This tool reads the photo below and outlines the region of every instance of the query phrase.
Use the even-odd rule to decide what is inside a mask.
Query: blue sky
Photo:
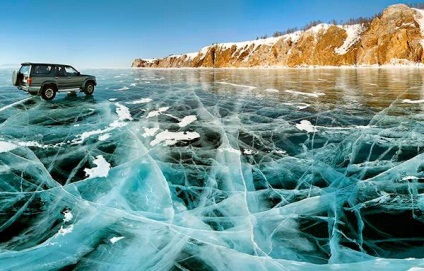
[[[197,51],[203,47],[212,43],[251,40],[266,34],[271,35],[276,31],[282,31],[290,27],[301,27],[313,20],[328,21],[334,19],[338,21],[361,17],[368,17],[381,11],[389,5],[396,3],[416,3],[422,1],[362,0],[343,1],[327,0],[142,0],[99,0],[95,1],[85,0],[1,0],[0,5],[0,65],[20,63],[26,61],[34,61],[69,63],[78,67],[129,67],[134,58],[152,58]]]

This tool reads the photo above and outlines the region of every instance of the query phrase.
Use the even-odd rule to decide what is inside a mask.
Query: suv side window
[[[55,66],[53,69],[53,74],[56,76],[66,76],[66,71],[64,66]]]
[[[32,76],[43,76],[48,75],[50,74],[52,70],[52,66],[48,65],[33,65],[31,72]]]

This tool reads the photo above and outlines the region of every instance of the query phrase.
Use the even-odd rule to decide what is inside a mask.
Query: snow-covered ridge
[[[369,24],[337,25],[322,23],[307,29],[276,37],[246,41],[218,43],[203,47],[199,52],[179,55],[173,55],[151,62],[151,60],[136,59],[133,63],[132,67],[165,68],[198,67],[211,68],[289,67],[331,66],[338,67],[343,66],[374,65],[403,64],[414,65],[423,62],[424,56],[422,52],[424,45],[424,10],[414,9],[402,4],[390,6],[377,18]],[[390,37],[397,36],[400,42]],[[377,43],[369,42],[377,39]]]
[[[235,47],[236,51],[241,50],[245,50],[250,49],[252,52],[258,49],[258,47],[265,45],[271,47],[281,40],[286,41],[290,41],[293,43],[297,43],[303,34],[306,33],[316,35],[322,32],[325,32],[333,25],[324,23],[322,23],[305,30],[301,30],[286,34],[276,37],[271,37],[263,39],[259,39],[247,41],[235,42],[218,43],[206,46],[202,48],[199,52],[195,52],[183,54],[173,54],[164,58],[169,59],[182,58],[192,60],[199,56],[200,58],[204,57],[207,53],[212,47],[216,47],[222,50],[227,50]],[[345,29],[348,33],[348,37],[346,40],[347,45],[343,47],[345,47],[352,44],[352,40],[354,40],[356,36],[352,35],[357,33],[356,29],[362,29],[360,25],[348,26],[336,26]],[[141,60],[151,63],[159,59],[153,58],[155,59],[143,59]]]
[[[301,36],[305,31],[299,31],[301,30],[295,32],[287,34],[277,37],[272,37],[263,39],[259,39],[247,41],[235,42],[217,43],[203,47],[199,52],[195,52],[183,54],[173,54],[169,56],[165,57],[165,59],[178,58],[183,58],[191,60],[195,59],[197,56],[204,57],[211,48],[214,47],[220,48],[222,50],[226,50],[230,49],[234,47],[238,50],[243,49],[248,50],[246,49],[252,48],[251,51],[255,51],[258,47],[264,45],[273,47],[277,42],[281,40],[288,41],[295,43],[299,40]],[[152,63],[158,59],[141,59],[144,61]]]
[[[223,49],[229,49],[235,46],[238,48],[243,48],[247,46],[254,45],[255,47],[256,48],[261,45],[266,45],[271,46],[273,45],[281,39],[283,37],[270,37],[272,38],[260,39],[252,41],[248,41],[232,43],[231,42],[227,43],[221,43],[215,44],[219,47]]]
[[[276,37],[272,37],[263,39],[259,39],[247,41],[219,43],[214,44],[203,47],[199,52],[195,52],[183,54],[173,54],[164,58],[165,59],[173,60],[177,59],[193,61],[197,57],[200,59],[204,59],[208,52],[214,47],[222,51],[223,51],[235,48],[235,51],[232,56],[236,54],[240,55],[245,51],[249,50],[250,54],[247,58],[261,46],[273,47],[278,41],[291,42],[292,44],[296,44],[304,34],[313,35],[316,41],[318,35],[326,32],[332,25],[344,29],[347,33],[347,37],[343,45],[335,50],[337,54],[341,55],[346,53],[352,45],[356,43],[360,38],[360,34],[364,31],[364,27],[361,25],[334,25],[322,23],[305,30],[301,30]],[[152,64],[159,59],[141,59],[148,64]]]
[[[332,25],[324,23],[321,23],[306,30],[305,32],[316,35],[322,32],[326,32]]]
[[[200,52],[191,52],[193,53],[179,54],[173,54],[167,57],[168,58],[180,58],[185,57],[191,60],[195,58],[199,53]]]
[[[347,35],[347,37],[344,42],[343,45],[335,49],[335,53],[341,55],[346,54],[351,46],[353,45],[360,40],[360,36],[365,30],[365,26],[361,24],[354,24],[356,25],[352,25],[338,26],[338,27],[342,28],[346,31]]]
[[[157,60],[159,59],[156,58],[153,58],[149,59],[144,59],[142,60],[148,63],[152,64]]]
[[[265,45],[271,47],[281,40],[286,41],[290,41],[295,43],[299,40],[301,36],[305,31],[298,31],[291,33],[287,34],[277,37],[272,37],[263,39],[251,40],[249,41],[235,42],[219,43],[203,47],[199,53],[201,57],[206,55],[210,48],[214,46],[222,50],[227,50],[235,47],[236,51],[241,50],[246,50],[251,48],[252,52],[258,49],[258,47]]]

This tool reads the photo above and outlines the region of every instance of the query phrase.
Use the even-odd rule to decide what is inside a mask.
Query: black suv
[[[82,91],[87,95],[92,95],[94,92],[94,87],[97,85],[95,76],[87,75],[83,75],[70,65],[39,63],[26,63],[22,63],[19,71],[13,71],[12,81],[13,85],[20,89],[28,92],[33,95],[39,95],[46,100],[51,100],[55,97],[57,92],[71,92]]]

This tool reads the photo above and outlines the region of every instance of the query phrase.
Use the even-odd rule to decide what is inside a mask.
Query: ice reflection
[[[269,270],[334,270],[339,268],[353,270],[406,270],[424,265],[424,237],[422,230],[424,203],[424,153],[423,75],[419,69],[349,69],[203,70],[92,70],[100,82],[94,97],[58,95],[51,103],[37,97],[29,97],[9,86],[10,70],[0,70],[0,242],[0,269],[9,270],[70,270]]]

